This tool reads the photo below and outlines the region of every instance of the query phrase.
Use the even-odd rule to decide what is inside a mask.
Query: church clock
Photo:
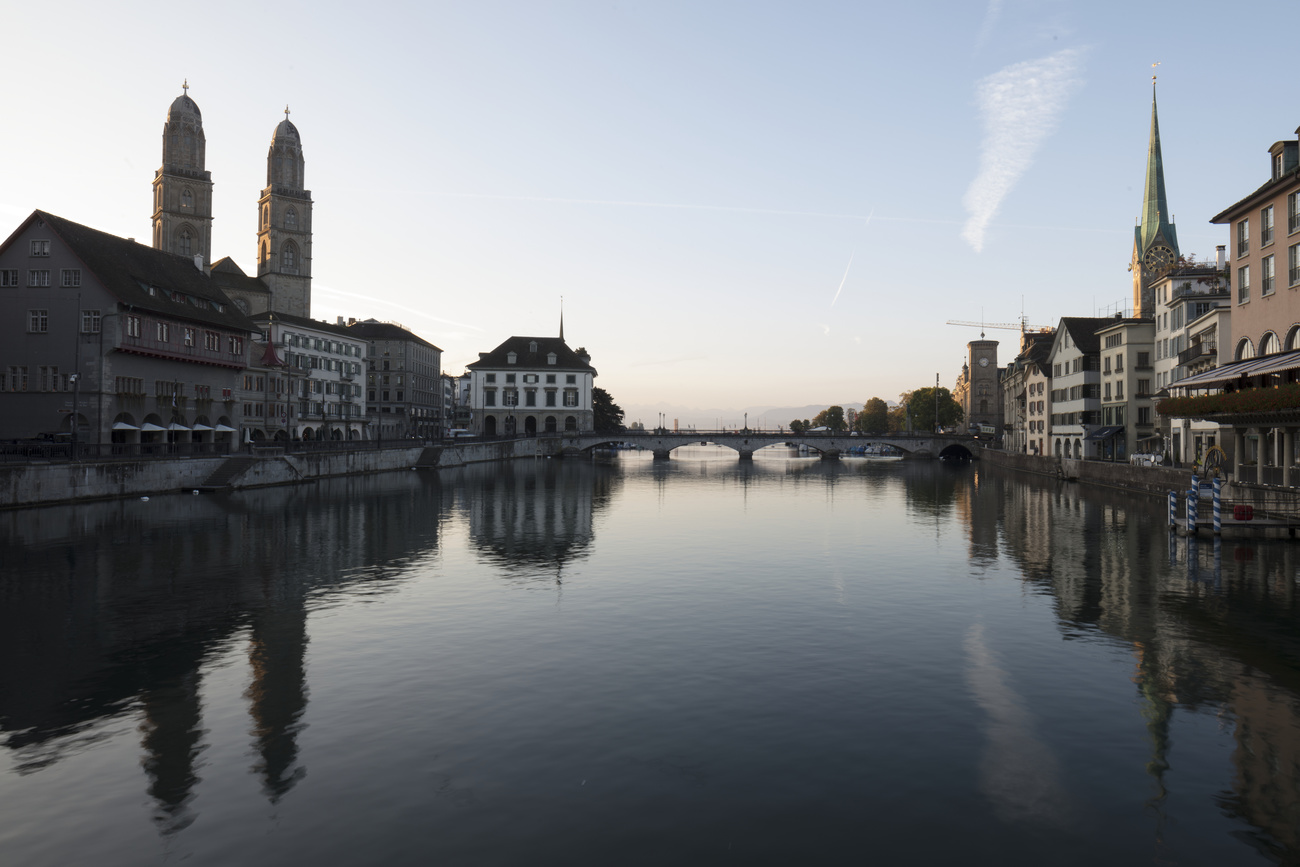
[[[1158,244],[1151,247],[1143,257],[1143,267],[1156,272],[1162,271],[1174,265],[1176,261],[1176,254],[1167,246]]]

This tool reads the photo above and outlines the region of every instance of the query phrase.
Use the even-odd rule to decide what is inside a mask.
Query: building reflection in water
[[[980,469],[967,512],[972,555],[987,552],[990,533],[995,533],[1029,585],[1053,598],[1064,639],[1102,633],[1129,645],[1134,662],[1132,678],[1148,740],[1147,772],[1152,781],[1151,809],[1157,842],[1162,838],[1168,775],[1178,770],[1171,749],[1171,729],[1179,713],[1213,713],[1233,731],[1231,790],[1218,798],[1221,811],[1250,828],[1240,834],[1271,859],[1291,863],[1300,858],[1300,612],[1297,607],[1296,578],[1300,562],[1294,543],[1281,540],[1169,540],[1163,501],[1122,492]]]
[[[309,695],[306,679],[307,619],[312,609],[364,582],[368,593],[389,590],[403,564],[436,548],[444,492],[436,474],[396,473],[222,496],[172,496],[0,514],[0,651],[9,664],[0,684],[0,731],[20,773],[35,773],[94,742],[108,720],[138,713],[146,786],[161,833],[173,833],[194,821],[191,806],[200,777],[204,739],[201,668],[237,636],[248,635],[251,683],[246,693],[255,757],[253,768],[269,801],[283,799],[307,772],[298,761],[298,743]]]

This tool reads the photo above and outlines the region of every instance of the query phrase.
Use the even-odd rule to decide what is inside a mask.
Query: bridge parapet
[[[935,458],[950,446],[957,445],[968,450],[974,439],[968,436],[928,434],[860,435],[811,433],[799,434],[777,431],[729,431],[627,431],[614,433],[568,432],[554,436],[562,440],[562,448],[565,453],[579,452],[614,443],[631,443],[654,452],[656,458],[666,457],[676,448],[696,444],[714,444],[732,448],[744,459],[751,459],[755,451],[774,445],[806,446],[827,458],[835,458],[858,446],[877,445],[890,445],[903,452],[905,458],[920,459]]]

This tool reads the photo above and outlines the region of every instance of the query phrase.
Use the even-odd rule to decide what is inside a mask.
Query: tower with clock
[[[1179,255],[1175,224],[1170,220],[1164,180],[1155,91],[1153,82],[1152,115],[1142,215],[1135,229],[1134,244],[1130,266],[1133,276],[1133,316],[1140,318],[1151,318],[1155,311],[1153,286],[1156,280],[1177,264]]]
[[[998,341],[982,339],[968,343],[968,358],[952,396],[962,407],[966,423],[970,426],[988,425],[1001,430],[1003,413],[997,356]]]

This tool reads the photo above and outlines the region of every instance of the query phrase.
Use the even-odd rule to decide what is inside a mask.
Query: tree
[[[902,397],[910,412],[913,430],[921,432],[930,432],[936,429],[936,390],[933,386],[905,393]],[[938,418],[937,425],[943,427],[957,426],[963,419],[964,413],[959,403],[952,398],[950,391],[946,388],[940,387],[937,391]]]
[[[792,433],[798,434],[804,432],[810,426],[807,420],[792,419],[789,423],[789,427]]]
[[[873,397],[864,404],[863,410],[856,416],[854,429],[864,433],[881,433],[888,430],[888,423],[889,407],[883,400],[877,397]]]
[[[618,432],[624,430],[623,422],[624,412],[613,400],[609,393],[598,387],[593,387],[592,392],[593,422],[594,430],[598,432]]]
[[[841,406],[835,405],[820,412],[812,421],[812,427],[826,427],[833,431],[844,431],[847,427],[844,411]]]
[[[888,431],[892,433],[900,433],[907,431],[907,409],[905,403],[901,403],[888,410]]]

